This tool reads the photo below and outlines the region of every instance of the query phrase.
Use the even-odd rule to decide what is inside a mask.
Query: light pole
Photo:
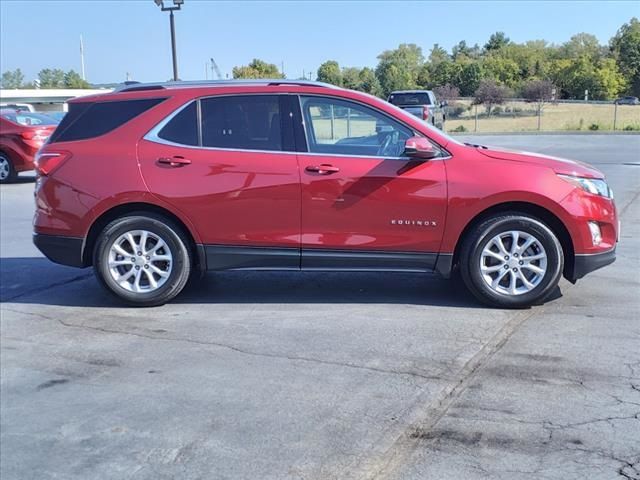
[[[176,10],[180,10],[185,0],[173,0],[173,6],[165,7],[164,0],[154,0],[157,6],[161,7],[161,11],[170,11],[170,22],[171,40],[172,50],[173,72],[173,80],[178,82],[178,76],[177,60],[176,47],[175,32],[174,11]]]

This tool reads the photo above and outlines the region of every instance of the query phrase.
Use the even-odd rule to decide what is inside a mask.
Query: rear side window
[[[159,138],[175,143],[185,145],[194,146],[198,146],[197,115],[197,111],[196,102],[192,102],[179,112],[162,128],[158,134]]]
[[[89,139],[105,134],[124,124],[163,101],[165,98],[155,98],[153,99],[142,99],[93,103],[86,103],[70,104],[70,110],[51,137],[49,143]]]
[[[274,95],[249,95],[245,96],[234,96],[205,98],[201,100],[202,142],[204,147],[230,148],[256,150],[282,150],[282,135],[279,97]]]

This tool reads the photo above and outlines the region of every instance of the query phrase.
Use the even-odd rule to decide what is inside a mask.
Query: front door
[[[405,140],[415,134],[411,129],[385,114],[362,104],[332,97],[316,96],[301,96],[300,101],[308,151],[298,153],[302,183],[302,268],[333,269],[432,270],[442,238],[446,211],[446,176],[443,158],[447,155],[443,149],[441,157],[426,161],[415,161],[403,156]]]

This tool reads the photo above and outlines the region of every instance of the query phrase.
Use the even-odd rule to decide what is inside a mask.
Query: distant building
[[[33,105],[36,111],[67,111],[68,107],[66,102],[72,98],[90,95],[103,94],[113,90],[104,88],[102,89],[0,89],[0,104],[28,104]]]

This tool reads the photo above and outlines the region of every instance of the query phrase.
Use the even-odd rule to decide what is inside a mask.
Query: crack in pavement
[[[285,355],[275,353],[254,351],[219,342],[215,342],[185,338],[169,337],[163,337],[136,332],[90,326],[82,324],[77,324],[69,323],[57,318],[38,313],[14,309],[4,308],[4,310],[15,313],[38,317],[47,320],[56,322],[67,328],[76,328],[105,333],[112,334],[133,336],[158,341],[179,342],[193,344],[203,346],[211,346],[226,349],[238,353],[251,356],[271,358],[285,360],[306,362],[364,370],[377,373],[407,376],[429,380],[437,380],[448,381],[447,376],[437,375],[428,375],[413,371],[407,370],[396,370],[373,367],[351,363],[334,361],[301,356]]]

